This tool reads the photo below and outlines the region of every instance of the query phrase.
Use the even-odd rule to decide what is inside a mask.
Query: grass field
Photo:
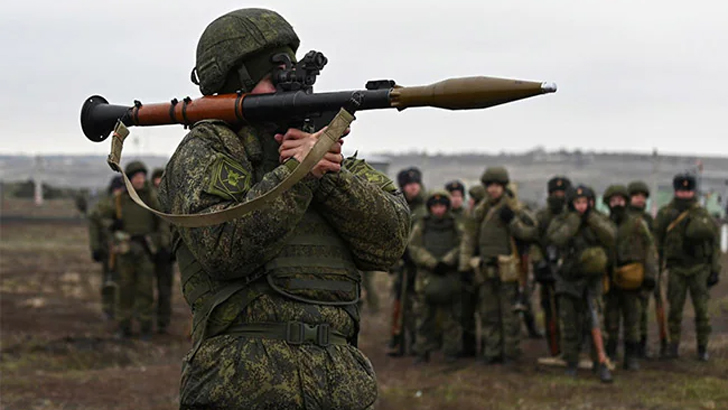
[[[176,409],[181,361],[190,344],[185,335],[188,310],[175,286],[174,320],[170,335],[158,336],[149,344],[134,340],[121,342],[111,337],[113,325],[102,318],[99,300],[99,266],[90,260],[85,224],[32,223],[14,222],[0,226],[0,409]],[[390,359],[384,353],[389,327],[389,277],[382,273],[374,279],[382,301],[382,307],[376,314],[364,308],[360,346],[372,361],[377,372],[380,388],[379,409],[648,409],[653,410],[728,409],[728,277],[713,289],[711,304],[714,332],[711,342],[711,360],[708,364],[696,362],[691,308],[686,312],[681,358],[675,362],[645,361],[642,371],[635,373],[615,372],[615,384],[603,385],[586,369],[576,381],[562,376],[563,369],[536,365],[537,358],[546,355],[545,342],[528,340],[524,344],[525,359],[518,366],[508,369],[497,366],[485,367],[468,359],[448,366],[438,354],[428,366],[412,367],[412,358]]]

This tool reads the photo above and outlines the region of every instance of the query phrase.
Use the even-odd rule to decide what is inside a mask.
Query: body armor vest
[[[432,254],[435,258],[440,259],[458,245],[458,235],[455,226],[455,220],[451,217],[447,217],[440,219],[436,219],[428,216],[424,222],[423,243],[426,250]]]

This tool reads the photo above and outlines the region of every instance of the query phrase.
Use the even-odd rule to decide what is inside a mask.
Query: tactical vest
[[[494,204],[489,204],[483,218],[479,223],[478,238],[479,247],[478,252],[485,259],[495,258],[499,255],[510,255],[513,251],[511,247],[510,231],[508,227],[500,218],[498,214],[500,210],[505,204],[505,193],[504,197]]]
[[[449,216],[441,219],[437,219],[427,216],[424,221],[423,243],[426,250],[432,254],[435,258],[440,259],[453,249],[458,246],[458,235],[453,217]]]
[[[616,245],[616,268],[631,263],[638,262],[642,262],[647,252],[645,248],[645,244],[642,227],[643,221],[639,214],[631,214],[627,213],[622,223],[618,227]]]
[[[710,228],[706,225],[711,221],[704,222],[700,220],[709,216],[701,215],[699,206],[693,205],[682,218],[680,216],[682,213],[675,209],[671,209],[671,221],[665,233],[664,244],[664,258],[668,266],[692,267],[701,264],[708,263],[713,251],[712,240],[707,238],[702,231]],[[695,234],[700,231],[700,235]]]
[[[181,240],[178,244],[177,256],[180,269],[184,296],[193,311],[193,337],[195,344],[190,359],[205,339],[223,333],[238,318],[238,314],[262,294],[277,294],[299,302],[317,305],[340,306],[351,316],[355,326],[355,336],[349,343],[356,344],[359,319],[357,304],[360,294],[361,275],[345,242],[328,222],[311,206],[293,231],[283,248],[274,258],[258,268],[254,273],[238,280],[224,282],[212,280]],[[254,173],[257,183],[278,164],[276,150],[274,160],[264,158]],[[194,278],[194,287],[185,285]],[[264,153],[271,150],[263,146]],[[218,309],[223,314],[214,314]]]

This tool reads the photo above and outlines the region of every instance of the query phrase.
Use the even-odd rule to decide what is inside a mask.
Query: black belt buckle
[[[291,345],[299,345],[303,344],[306,338],[305,329],[305,324],[295,321],[291,321],[286,323],[286,342]]]

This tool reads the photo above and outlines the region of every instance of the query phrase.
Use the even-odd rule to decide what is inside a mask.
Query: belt
[[[223,333],[236,336],[256,337],[268,339],[284,340],[291,345],[314,344],[322,347],[326,347],[330,345],[344,345],[348,344],[347,338],[342,334],[331,329],[330,325],[326,324],[311,325],[301,322],[292,321],[285,323],[236,324],[227,328]]]

